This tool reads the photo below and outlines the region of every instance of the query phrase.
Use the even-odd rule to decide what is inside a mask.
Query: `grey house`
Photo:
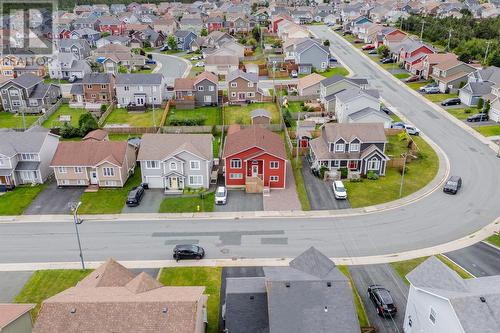
[[[290,262],[288,267],[264,267],[262,276],[258,277],[232,278],[226,278],[226,296],[222,311],[225,327],[228,333],[309,333],[316,332],[359,333],[360,329],[349,281],[330,259],[316,249],[312,247]]]
[[[186,188],[209,188],[211,173],[213,162],[213,150],[212,146],[213,138],[212,134],[146,134],[142,137],[137,161],[140,162],[142,178],[142,182],[148,183],[150,188],[157,188],[164,189],[166,194],[176,194],[181,193]]]
[[[59,142],[59,137],[50,133],[49,129],[39,127],[35,127],[25,132],[18,132],[14,131],[0,132],[0,185],[11,187],[22,184],[43,183],[52,172],[50,165]]]
[[[100,32],[90,28],[83,28],[81,29],[75,30],[71,32],[71,39],[81,39],[86,40],[89,44],[91,46],[96,46],[96,42],[101,38],[100,33]]]
[[[176,103],[176,107],[185,109],[192,108],[196,106],[214,106],[218,105],[218,76],[208,71],[204,71],[194,78],[177,78],[174,82],[174,94]]]
[[[500,68],[493,66],[491,66],[484,69],[481,69],[471,73],[468,76],[468,80],[464,87],[459,90],[459,97],[462,103],[469,106],[477,105],[479,99],[481,98],[485,99],[490,95],[492,91],[492,87],[496,85],[500,85]]]
[[[78,60],[73,53],[60,53],[53,56],[51,60],[48,64],[49,76],[53,79],[68,79],[74,77],[81,79],[87,74],[91,73],[92,71],[90,66],[86,60]]]
[[[197,38],[196,34],[191,31],[185,30],[177,30],[174,35],[176,39],[177,45],[177,49],[179,50],[186,51],[191,49],[193,43],[196,39]]]
[[[91,52],[91,49],[89,44],[86,40],[82,39],[58,39],[57,44],[59,53],[71,53],[75,55],[76,59],[82,60],[90,56]]]
[[[328,48],[320,43],[322,42],[312,39],[307,39],[302,42],[295,45],[294,49],[295,59],[295,63],[299,66],[299,70],[298,70],[300,74],[310,74],[313,69],[320,71],[324,71],[328,68],[330,56],[330,52]]]
[[[336,96],[339,92],[352,88],[365,89],[369,82],[365,79],[359,79],[347,78],[340,75],[335,75],[325,79],[320,82],[320,100],[324,107],[327,112],[335,112]]]
[[[27,73],[3,83],[0,87],[0,92],[3,108],[5,111],[15,113],[19,112],[30,113],[42,113],[49,109],[52,105],[56,103],[61,96],[61,91],[59,86],[52,84],[47,84],[43,82],[43,79],[31,73]]]
[[[322,167],[326,167],[330,170],[337,170],[341,168],[346,168],[351,172],[355,172],[364,175],[371,171],[379,175],[385,175],[386,165],[389,158],[385,154],[385,146],[387,142],[383,123],[327,123],[321,129],[321,136],[310,141],[310,155],[315,166]]]
[[[97,16],[93,14],[92,14],[85,17],[80,17],[76,19],[72,22],[73,29],[78,30],[76,29],[88,28],[96,30],[100,29],[99,28],[99,22],[100,22]]]
[[[165,81],[162,74],[117,74],[115,83],[117,103],[122,107],[131,104],[138,106],[148,106],[152,105],[159,106],[166,97],[165,94]]]

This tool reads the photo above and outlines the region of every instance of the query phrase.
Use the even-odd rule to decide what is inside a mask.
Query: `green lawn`
[[[291,162],[293,172],[296,185],[296,189],[298,198],[301,204],[302,211],[310,211],[311,209],[310,203],[307,194],[304,181],[301,170],[302,170],[302,160],[299,156],[297,164],[296,162],[297,158],[292,158],[292,156],[288,145],[285,141],[285,136],[282,132],[282,136],[287,154],[288,158]]]
[[[293,113],[302,112],[302,102],[289,102],[288,105],[288,110]]]
[[[41,185],[33,186],[25,185],[16,187],[13,191],[9,191],[4,194],[0,197],[0,215],[21,215],[24,211],[37,196],[37,195],[47,187],[46,183]]]
[[[168,197],[163,200],[160,206],[159,213],[175,213],[198,212],[210,212],[214,211],[215,201],[215,194],[213,193],[205,194],[205,196],[203,199],[199,196],[181,197]]]
[[[109,140],[114,141],[126,141],[130,138],[135,137],[142,137],[142,134],[108,134]]]
[[[166,124],[170,126],[171,119],[197,119],[200,117],[205,117],[204,125],[222,125],[221,112],[220,107],[197,107],[194,109],[182,110],[178,110],[174,108],[170,108],[167,119]]]
[[[393,112],[390,116],[393,121],[396,122],[401,122],[401,118],[395,114]]]
[[[106,119],[104,125],[116,125],[118,124],[127,125],[131,127],[154,127],[153,117],[153,113],[152,109],[148,109],[146,112],[140,113],[133,112],[129,113],[126,108],[115,108],[111,113]],[[162,115],[163,110],[159,108],[155,109],[156,124],[159,125]]]
[[[213,156],[214,158],[218,158],[220,150],[221,138],[221,133],[214,135],[213,148]]]
[[[66,84],[71,83],[66,79],[53,79],[49,77],[45,78],[44,79],[44,83],[61,84]]]
[[[417,91],[422,87],[430,83],[431,82],[425,81],[423,82],[415,82],[407,83],[407,85],[409,88]]]
[[[271,122],[274,124],[280,124],[280,116],[279,111],[275,103],[252,103],[246,106],[237,106],[239,105],[229,106],[224,108],[224,116],[226,125],[235,124],[240,124],[247,125],[251,123],[250,112],[256,109],[265,109],[270,112],[272,117]]]
[[[389,63],[383,64],[378,61],[376,61],[377,64],[383,68],[387,70],[396,69],[400,68],[399,67],[397,63]]]
[[[4,111],[0,112],[0,128],[23,128],[23,118],[21,114],[17,115],[18,114],[13,114],[9,112],[2,112]],[[25,115],[25,122],[26,128],[28,128],[40,117],[37,115]]]
[[[70,124],[74,127],[78,127],[78,123],[80,116],[88,112],[87,110],[80,108],[70,108],[68,104],[62,104],[57,111],[52,114],[42,125],[47,128],[52,128],[61,127],[62,123],[59,120],[60,116],[64,115],[68,115],[71,117]]]
[[[446,111],[455,117],[460,120],[464,120],[471,115],[472,115],[478,112],[477,108],[473,107],[468,107],[466,108],[445,108]]]
[[[500,234],[496,235],[493,235],[487,238],[485,241],[489,243],[498,247],[500,247]]]
[[[366,314],[365,309],[362,302],[359,294],[355,286],[347,266],[337,266],[339,269],[349,280],[352,288],[352,292],[358,318],[360,325],[360,327],[369,327],[370,325],[369,321]]]
[[[397,168],[387,168],[385,176],[375,180],[362,179],[362,182],[352,182],[346,181],[345,184],[349,196],[349,200],[353,208],[369,206],[387,202],[399,199],[399,193],[401,174]],[[432,180],[436,174],[439,166],[439,162],[436,154],[432,148],[421,137],[412,137],[421,150],[422,157],[407,164],[407,171],[405,176],[402,194],[404,196],[411,194],[422,188]],[[389,143],[386,153],[387,155],[398,156],[402,149],[401,146],[395,146]],[[388,137],[394,143],[394,138]]]
[[[396,262],[391,263],[391,265],[398,274],[404,281],[407,285],[409,282],[406,278],[407,274],[428,258],[429,257],[421,257],[409,260]],[[463,278],[465,279],[473,277],[461,268],[453,263],[442,255],[437,255],[438,260],[439,259]]]
[[[33,320],[35,320],[38,314],[42,301],[55,295],[69,288],[74,286],[91,272],[91,270],[42,270],[34,272],[21,291],[16,297],[14,301],[16,303],[36,303],[36,306],[32,312]]]
[[[500,125],[496,124],[498,125],[490,125],[480,126],[474,127],[474,129],[483,135],[487,137],[490,136],[495,136],[500,135]]]
[[[342,67],[338,66],[340,67],[329,67],[326,71],[322,72],[319,72],[317,73],[327,78],[332,76],[337,75],[345,76],[349,75],[349,71],[346,68]]]
[[[163,268],[160,274],[159,281],[166,286],[206,286],[205,294],[209,296],[207,307],[208,322],[207,333],[214,333],[218,331],[219,321],[219,311],[220,295],[221,277],[222,267],[177,267],[175,268]]]
[[[458,96],[457,94],[444,94],[438,93],[440,94],[424,94],[423,96],[432,102],[437,103],[439,103],[449,98],[454,98]]]
[[[123,188],[102,188],[95,192],[87,192],[83,193],[80,199],[82,204],[79,210],[80,214],[116,214],[121,213],[123,207],[124,207],[128,192],[133,187],[138,186],[141,182],[141,175],[140,168],[137,167],[134,174],[127,181]]]
[[[157,65],[155,64],[148,64],[147,66],[151,67],[149,68],[151,69],[141,69],[133,70],[132,73],[149,74],[151,74]]]
[[[405,79],[411,76],[410,75],[409,73],[396,73],[398,74],[393,74],[393,76],[399,79]]]

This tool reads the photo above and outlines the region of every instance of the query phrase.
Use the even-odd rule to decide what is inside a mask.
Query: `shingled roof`
[[[58,146],[51,164],[51,166],[95,166],[105,161],[120,166],[124,164],[128,143],[124,141],[101,141],[85,140],[87,141],[75,142],[60,142]]]
[[[254,147],[258,147],[271,154],[283,159],[286,159],[286,154],[283,142],[279,135],[259,126],[253,126],[243,129],[227,135],[224,150],[223,157],[226,158],[232,155]]]

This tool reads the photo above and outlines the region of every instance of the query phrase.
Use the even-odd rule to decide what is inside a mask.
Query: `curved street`
[[[157,62],[160,67],[156,72],[162,73],[166,81],[167,85],[173,85],[176,78],[188,76],[191,64],[187,61],[179,57],[158,53],[153,53],[153,59]]]
[[[500,214],[500,160],[489,146],[434,109],[424,100],[385,75],[380,68],[346,45],[324,26],[315,26],[310,28],[322,39],[330,38],[332,50],[344,64],[352,69],[357,76],[367,78],[371,86],[380,90],[382,98],[395,108],[443,150],[450,161],[450,174],[462,176],[464,182],[462,190],[457,196],[446,195],[439,189],[419,200],[399,208],[363,214],[319,217],[288,217],[231,219],[169,220],[120,221],[114,220],[96,222],[88,221],[80,226],[85,259],[97,261],[112,257],[119,260],[157,260],[170,259],[173,245],[182,242],[198,243],[207,249],[207,258],[267,258],[294,257],[312,245],[331,257],[354,257],[382,255],[431,247],[464,237],[493,222]],[[78,256],[73,224],[66,222],[51,222],[23,223],[0,223],[0,263],[47,262],[78,261]]]

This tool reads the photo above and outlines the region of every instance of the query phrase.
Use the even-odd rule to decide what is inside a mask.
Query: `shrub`
[[[325,179],[324,178],[325,171],[326,173],[329,169],[327,167],[323,166],[322,165],[319,171],[320,177],[321,179]]]
[[[349,181],[355,183],[364,181],[361,179],[363,178],[351,178]]]
[[[470,108],[466,108],[464,111],[464,113],[468,114],[472,113],[473,110]]]
[[[407,164],[405,167],[401,166],[399,168],[399,172],[402,176],[403,172],[404,169],[405,176],[407,173],[408,175],[409,169],[408,165]]]
[[[283,119],[285,123],[286,127],[291,127],[292,125],[292,117],[290,111],[288,109],[285,109],[284,113],[283,111]]]
[[[379,179],[379,175],[372,170],[369,170],[367,173],[366,178],[372,180],[377,180]]]
[[[105,112],[107,110],[108,106],[106,104],[102,104],[100,108],[101,113],[102,112]]]
[[[479,98],[478,100],[477,107],[479,110],[483,109],[484,105],[484,101],[483,98]]]
[[[64,138],[71,138],[79,136],[80,132],[78,128],[74,127],[69,123],[65,122],[60,129],[59,134]]]
[[[81,136],[85,136],[89,132],[98,128],[98,124],[95,118],[89,113],[85,113],[80,116],[79,121],[79,131]]]
[[[200,126],[204,124],[207,118],[203,116],[199,116],[194,118],[190,118],[186,119],[187,118],[178,118],[174,116],[169,119],[169,124],[173,126]]]
[[[346,179],[348,175],[348,169],[345,167],[341,168],[340,169],[341,179]]]

